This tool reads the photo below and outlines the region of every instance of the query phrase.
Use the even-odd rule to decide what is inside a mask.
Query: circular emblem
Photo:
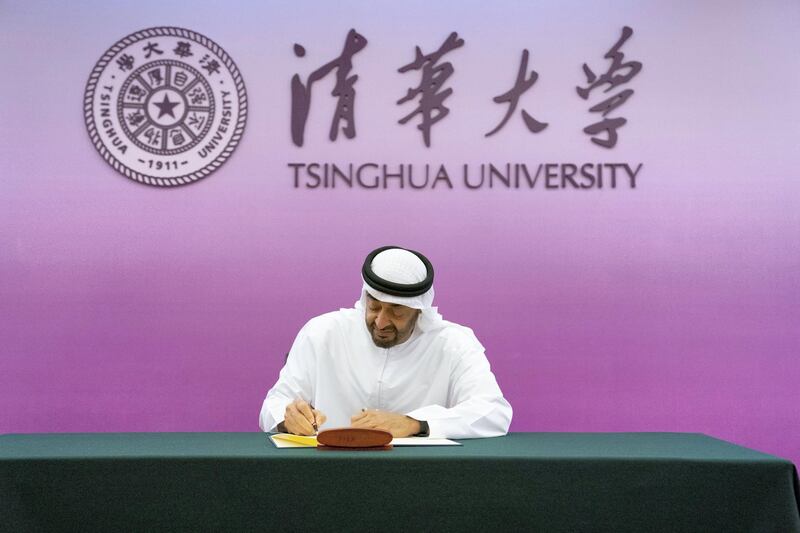
[[[236,65],[223,49],[206,37],[190,30],[170,27],[157,27],[136,32],[120,40],[103,55],[94,68],[87,83],[84,100],[84,114],[89,135],[98,151],[111,166],[130,179],[150,185],[165,187],[189,184],[209,175],[222,165],[235,149],[245,129],[247,110],[247,97],[243,81]]]

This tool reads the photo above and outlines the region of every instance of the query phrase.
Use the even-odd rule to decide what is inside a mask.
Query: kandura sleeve
[[[262,406],[259,418],[259,427],[265,432],[274,431],[278,423],[283,422],[286,406],[296,399],[300,398],[310,402],[314,400],[314,389],[316,366],[316,356],[313,344],[308,332],[309,324],[305,325],[298,334],[291,348],[284,366],[280,372],[278,380],[268,392]]]
[[[491,370],[482,346],[469,329],[465,328],[466,333],[458,338],[458,342],[449,342],[444,349],[451,353],[446,357],[452,363],[448,406],[433,405],[425,406],[406,414],[415,419],[428,421],[431,437],[458,438],[474,438],[500,436],[507,434],[513,413],[511,405],[504,397]]]

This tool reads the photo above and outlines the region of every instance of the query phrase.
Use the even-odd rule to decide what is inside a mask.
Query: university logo
[[[217,170],[234,151],[244,131],[247,113],[247,98],[244,83],[234,62],[222,48],[206,37],[190,30],[170,27],[157,27],[136,32],[118,41],[98,61],[87,82],[84,101],[85,122],[91,139],[98,151],[111,166],[130,179],[149,185],[164,187],[186,185],[205,177]]]

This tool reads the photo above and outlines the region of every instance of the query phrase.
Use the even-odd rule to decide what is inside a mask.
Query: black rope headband
[[[425,256],[418,252],[406,249],[396,246],[385,246],[372,251],[366,258],[362,268],[362,275],[365,282],[371,287],[376,290],[390,295],[404,297],[413,297],[421,295],[427,292],[432,287],[434,276],[434,271],[431,263]],[[422,282],[410,284],[402,284],[389,281],[380,277],[373,272],[371,266],[374,259],[377,255],[389,249],[398,249],[410,252],[417,256],[424,263],[426,270],[426,277]]]

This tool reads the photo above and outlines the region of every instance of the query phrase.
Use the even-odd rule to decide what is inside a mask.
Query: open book
[[[269,436],[272,443],[278,448],[317,447],[317,440],[315,436],[302,436],[284,433],[276,433]],[[454,445],[460,445],[460,443],[448,439],[440,438],[418,437],[406,437],[404,438],[395,438],[390,442],[394,446],[431,446]]]

